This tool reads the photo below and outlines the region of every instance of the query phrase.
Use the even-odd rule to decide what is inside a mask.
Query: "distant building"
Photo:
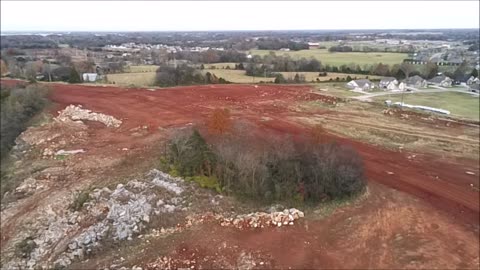
[[[480,80],[477,76],[477,78],[473,76],[471,76],[466,80],[466,84],[469,85],[471,85],[477,83],[477,85],[480,81]]]
[[[379,88],[385,89],[388,90],[394,90],[398,89],[398,80],[395,79],[397,78],[391,77],[383,77],[379,83]]]
[[[95,82],[97,80],[98,74],[96,73],[83,73],[82,76],[84,82]]]
[[[480,93],[480,84],[476,83],[476,84],[469,85],[469,91],[477,93]]]
[[[288,48],[281,48],[280,51],[290,51],[290,49]]]
[[[320,43],[314,42],[310,42],[308,43],[309,49],[318,49],[320,47]]]
[[[453,80],[450,78],[444,75],[439,75],[441,76],[437,76],[428,81],[429,84],[435,85],[443,87],[451,87],[452,85]]]
[[[413,76],[408,78],[409,79],[404,80],[404,82],[407,88],[408,87],[423,88],[427,87],[427,81],[421,77],[417,75]]]
[[[358,91],[369,91],[375,88],[375,85],[370,80],[366,79],[361,79],[359,80],[353,80],[349,82],[346,84],[347,88]]]

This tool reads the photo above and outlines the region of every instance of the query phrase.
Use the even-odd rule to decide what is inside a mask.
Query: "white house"
[[[308,42],[309,49],[318,49],[320,45],[320,43],[316,42]]]
[[[391,77],[383,77],[379,83],[379,87],[386,90],[394,90],[398,89],[398,80],[395,79],[397,78]]]
[[[415,76],[409,77],[410,78],[404,80],[405,85],[411,87],[419,88],[423,88],[427,87],[427,81],[421,77],[417,75],[413,75]]]
[[[361,79],[359,80],[353,80],[347,83],[346,86],[348,88],[358,91],[369,91],[375,88],[375,86],[370,80],[366,79]]]
[[[452,85],[452,79],[446,76],[442,75],[438,76],[437,76],[428,81],[429,84],[431,84],[443,87],[451,87]]]
[[[471,76],[466,82],[467,85],[471,85],[479,82],[479,78],[477,76],[477,78],[473,76]]]
[[[85,82],[95,82],[97,79],[98,74],[96,73],[83,73],[82,75],[84,83]]]

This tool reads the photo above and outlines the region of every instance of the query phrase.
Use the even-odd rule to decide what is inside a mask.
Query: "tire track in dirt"
[[[323,119],[343,123],[350,125],[361,126],[375,129],[379,130],[392,132],[404,135],[414,136],[420,138],[425,138],[431,140],[440,140],[447,141],[453,143],[457,143],[468,144],[472,146],[478,146],[478,140],[471,139],[467,138],[463,138],[447,135],[439,134],[437,133],[435,134],[427,132],[417,131],[410,131],[403,129],[392,127],[386,127],[369,123],[362,122],[346,119],[340,117],[336,117],[329,115],[322,116]]]

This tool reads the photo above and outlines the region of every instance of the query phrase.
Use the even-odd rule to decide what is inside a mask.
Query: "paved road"
[[[374,97],[389,95],[399,95],[403,93],[405,94],[426,93],[448,92],[456,92],[474,95],[475,96],[479,96],[479,93],[469,92],[465,89],[466,90],[455,88],[445,88],[437,86],[430,86],[435,89],[422,89],[422,90],[415,88],[411,87],[407,87],[408,91],[404,92],[400,91],[391,92],[393,91],[378,92],[365,94],[361,96],[351,97],[355,99],[363,101],[369,101]]]

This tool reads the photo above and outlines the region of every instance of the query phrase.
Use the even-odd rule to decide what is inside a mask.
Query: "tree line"
[[[7,155],[14,143],[17,136],[27,128],[29,120],[44,108],[47,103],[47,90],[37,85],[30,85],[26,86],[22,85],[18,85],[14,87],[9,87],[2,85],[0,98],[1,108],[0,142],[1,156],[2,160]]]
[[[208,84],[214,84],[218,83],[223,84],[230,83],[222,77],[218,78],[215,74],[208,72],[204,74],[199,70],[186,64],[182,64],[177,66],[168,65],[164,64],[159,67],[156,72],[155,84],[162,87],[185,85]]]
[[[313,58],[307,59],[306,58],[294,59],[289,56],[278,56],[272,52],[262,57],[257,55],[253,57],[251,63],[244,64],[235,66],[236,69],[244,69],[249,76],[268,77],[276,77],[278,72],[325,72],[368,75],[385,76],[390,76],[403,80],[406,76],[402,69],[405,63],[391,65],[380,63],[365,65],[361,66],[353,63],[337,66],[328,64],[324,65],[319,61]],[[436,76],[440,71],[438,66],[434,62],[429,62],[425,65],[411,65],[410,76],[418,75],[426,79],[430,79]],[[457,80],[469,75],[478,76],[478,71],[464,62],[452,72],[451,71],[443,72],[443,74]]]

